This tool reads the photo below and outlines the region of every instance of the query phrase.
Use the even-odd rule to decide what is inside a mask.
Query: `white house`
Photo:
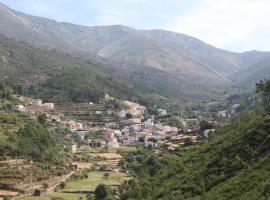
[[[35,102],[38,106],[42,106],[43,101],[41,100],[43,99],[36,99]]]
[[[224,118],[229,117],[230,117],[229,112],[228,110],[223,110],[225,111],[218,111],[218,117]]]
[[[89,151],[90,150],[90,146],[84,145],[82,146],[80,146],[79,150],[82,151]]]
[[[54,103],[44,103],[43,106],[44,107],[50,110],[53,110],[54,108]]]
[[[16,108],[19,112],[26,112],[26,107],[25,107],[22,105],[17,105]]]
[[[64,148],[67,150],[73,152],[71,153],[76,153],[77,151],[77,145],[75,144],[67,144],[69,145],[64,145]]]
[[[152,119],[149,119],[145,121],[144,124],[144,125],[146,129],[151,128],[152,128],[154,124]]]
[[[107,146],[110,148],[119,148],[119,144],[116,138],[115,138],[112,140],[108,141]]]
[[[140,118],[132,118],[128,120],[130,124],[137,124],[141,123],[142,119]]]
[[[166,116],[167,115],[167,111],[163,109],[159,109],[157,110],[159,114],[159,116]]]
[[[77,129],[79,130],[75,130],[75,133],[79,136],[81,140],[84,140],[87,133],[87,131],[83,129]]]
[[[121,136],[122,134],[123,133],[119,130],[114,130],[114,134],[117,136]]]

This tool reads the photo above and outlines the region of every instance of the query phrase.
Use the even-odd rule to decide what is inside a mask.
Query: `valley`
[[[169,200],[268,200],[270,196],[270,162],[269,158],[270,146],[269,136],[270,126],[270,51],[255,51],[235,52],[215,47],[193,36],[160,29],[146,29],[120,25],[89,26],[69,23],[32,15],[11,8],[0,2],[0,200]],[[196,28],[200,28],[203,24],[197,24]]]
[[[96,187],[100,184],[109,185],[113,190],[118,191],[122,184],[133,178],[134,174],[126,165],[126,156],[133,152],[145,151],[163,155],[171,154],[181,155],[186,152],[198,147],[212,138],[215,133],[216,129],[228,123],[239,115],[241,102],[237,97],[227,105],[229,109],[222,111],[214,110],[220,108],[227,108],[218,103],[205,104],[206,107],[193,108],[185,113],[186,117],[181,116],[177,113],[173,113],[161,108],[147,108],[135,102],[117,99],[107,94],[98,102],[78,103],[45,102],[41,99],[37,99],[12,93],[18,89],[5,83],[2,87],[2,131],[3,143],[1,147],[3,154],[1,158],[0,165],[3,172],[1,180],[1,196],[12,196],[16,199],[47,199],[62,198],[66,199],[79,198],[91,198],[95,192]],[[25,147],[26,143],[36,145],[36,138],[32,141],[20,139],[15,135],[28,134],[32,131],[44,131],[46,135],[46,128],[52,135],[48,142],[44,143],[50,151],[38,154],[35,149]],[[20,171],[20,176],[15,175],[16,171]],[[28,135],[29,139],[36,136]],[[208,110],[213,109],[213,114]],[[7,116],[15,116],[8,119]],[[39,149],[39,146],[32,146]],[[9,105],[6,109],[5,105]]]

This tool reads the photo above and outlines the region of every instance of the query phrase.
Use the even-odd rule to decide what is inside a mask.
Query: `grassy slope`
[[[223,134],[211,142],[187,153],[182,158],[170,157],[155,158],[154,160],[149,156],[140,161],[131,164],[139,176],[139,184],[135,187],[133,184],[133,189],[129,189],[123,197],[124,200],[130,197],[136,199],[144,197],[146,199],[168,199],[211,200],[228,200],[226,199],[235,200],[252,200],[256,199],[265,200],[270,198],[269,188],[270,184],[270,161],[269,157],[270,147],[270,139],[269,135],[270,127],[270,119],[260,114],[255,113],[259,111],[253,111],[248,113],[239,120],[235,121],[231,126],[225,128],[219,132]]]

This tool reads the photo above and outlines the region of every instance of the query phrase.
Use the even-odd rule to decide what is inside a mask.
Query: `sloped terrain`
[[[232,76],[233,82],[233,84],[244,87],[251,88],[255,85],[255,83],[260,81],[261,80],[268,78],[270,74],[270,57],[268,57],[264,59],[263,60],[256,63],[243,70],[240,71]]]
[[[256,199],[264,200],[269,199],[270,195],[269,185],[270,175],[269,171],[270,167],[270,161],[269,157],[270,149],[270,136],[269,138],[270,122],[269,117],[265,116],[261,108],[247,113],[232,124],[218,131],[218,136],[212,141],[186,153],[182,157],[174,156],[163,156],[159,157],[151,154],[141,156],[137,156],[137,159],[129,164],[130,168],[134,171],[137,176],[136,180],[123,187],[124,193],[121,199],[126,199],[130,198],[135,199],[182,199],[197,200],[201,199],[216,200],[225,200],[229,199],[236,200],[252,200]]]

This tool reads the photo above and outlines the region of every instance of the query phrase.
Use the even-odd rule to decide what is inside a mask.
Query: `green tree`
[[[38,118],[38,123],[42,124],[43,125],[47,124],[46,123],[46,119],[47,120],[46,114],[43,113],[39,115]]]
[[[207,121],[204,120],[200,122],[200,129],[203,131],[208,129],[212,129],[214,126]]]
[[[106,185],[102,184],[99,184],[95,190],[95,200],[105,200],[113,198],[113,193],[110,187]]]
[[[175,116],[173,116],[169,118],[168,121],[168,125],[179,128],[183,128],[183,125],[180,119],[178,118],[180,117]]]
[[[256,84],[256,90],[257,92],[262,94],[263,99],[264,107],[267,113],[270,114],[270,79],[266,79],[268,80],[263,80]]]
[[[144,143],[145,142],[145,138],[143,137],[139,137],[139,141],[140,143]]]

